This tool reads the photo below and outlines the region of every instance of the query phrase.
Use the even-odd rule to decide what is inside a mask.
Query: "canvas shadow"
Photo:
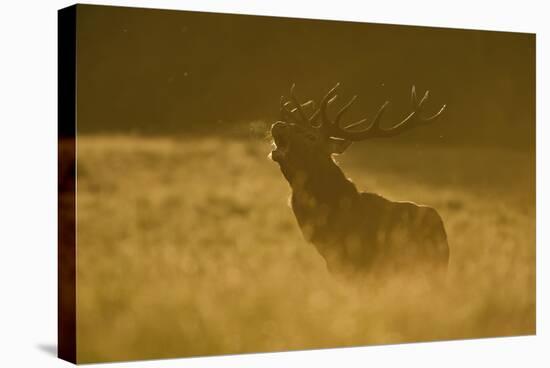
[[[55,357],[57,357],[57,345],[55,344],[51,344],[45,343],[47,344],[39,344],[36,346],[37,348],[45,353],[46,353]]]

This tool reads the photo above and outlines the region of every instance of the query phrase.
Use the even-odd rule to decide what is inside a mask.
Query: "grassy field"
[[[77,334],[79,362],[140,359],[347,346],[527,334],[535,334],[535,176],[534,153],[510,151],[494,148],[454,148],[393,145],[389,142],[369,142],[353,147],[338,160],[348,176],[363,190],[375,191],[394,200],[409,200],[433,206],[441,213],[449,236],[451,256],[447,287],[430,292],[398,279],[381,288],[363,290],[337,282],[327,272],[322,257],[302,238],[288,203],[290,191],[276,164],[266,159],[271,147],[266,141],[251,139],[200,137],[184,139],[94,136],[78,138],[78,255]]]

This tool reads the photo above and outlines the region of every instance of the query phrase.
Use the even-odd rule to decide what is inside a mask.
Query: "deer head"
[[[387,129],[381,128],[380,123],[381,118],[389,102],[387,101],[381,106],[371,123],[367,124],[368,119],[365,118],[353,123],[343,123],[341,119],[343,115],[352,105],[356,101],[357,95],[341,107],[333,119],[328,116],[327,108],[337,99],[336,91],[339,86],[339,82],[325,95],[317,109],[313,100],[301,103],[295,95],[295,84],[291,87],[289,101],[282,95],[280,104],[281,120],[272,125],[271,132],[275,148],[271,153],[272,160],[278,162],[286,176],[301,171],[314,171],[316,167],[332,160],[332,154],[341,154],[354,142],[375,138],[386,138],[395,136],[405,131],[434,121],[446,109],[444,104],[435,115],[423,117],[423,108],[430,91],[426,91],[422,98],[418,101],[414,85],[411,92],[412,111],[400,122]]]

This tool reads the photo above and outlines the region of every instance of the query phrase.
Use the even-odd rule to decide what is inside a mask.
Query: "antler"
[[[285,121],[290,121],[294,123],[298,123],[306,126],[307,127],[311,125],[315,119],[319,112],[319,111],[315,109],[315,103],[312,99],[304,103],[300,103],[294,93],[295,84],[293,84],[290,90],[291,100],[285,102],[286,99],[285,96],[281,96],[280,105],[281,119]],[[309,108],[314,111],[312,115],[308,118],[305,113],[304,108]],[[294,115],[297,111],[299,115],[298,118]],[[292,105],[294,108],[290,109]]]
[[[442,114],[447,105],[443,105],[438,112],[429,117],[422,117],[423,107],[429,96],[429,91],[426,91],[422,98],[418,102],[415,86],[412,86],[411,94],[412,110],[402,121],[387,129],[380,128],[380,121],[383,114],[389,103],[387,100],[379,109],[372,122],[367,128],[361,130],[353,129],[364,124],[368,119],[364,118],[356,122],[346,125],[342,128],[340,121],[343,115],[353,104],[356,100],[358,96],[353,96],[350,101],[343,106],[336,114],[333,121],[328,116],[327,109],[329,105],[337,99],[336,91],[340,84],[338,83],[322,98],[319,108],[315,110],[315,103],[311,100],[304,103],[300,103],[294,92],[295,88],[295,84],[293,84],[290,90],[290,100],[285,102],[286,98],[282,95],[280,108],[282,120],[302,125],[303,127],[314,130],[318,134],[324,135],[326,139],[330,140],[335,138],[352,142],[373,138],[384,137],[393,137],[405,131],[415,127],[425,125],[435,120]],[[311,106],[314,112],[308,117],[303,109]],[[320,122],[316,121],[320,115]]]
[[[387,101],[380,107],[372,123],[366,128],[362,130],[348,130],[363,124],[367,119],[362,119],[354,123],[349,124],[342,128],[340,125],[340,119],[344,112],[352,105],[356,98],[355,96],[338,112],[334,121],[332,122],[327,119],[323,120],[323,126],[329,135],[335,137],[355,141],[359,141],[371,138],[384,137],[393,137],[403,132],[412,128],[430,123],[440,116],[447,106],[443,105],[438,112],[430,117],[422,117],[423,107],[429,95],[429,91],[426,91],[424,95],[420,101],[417,100],[415,86],[412,86],[411,98],[413,109],[401,122],[388,129],[384,129],[380,127],[380,120],[390,101]],[[327,104],[321,104],[321,116],[327,117],[326,110]]]

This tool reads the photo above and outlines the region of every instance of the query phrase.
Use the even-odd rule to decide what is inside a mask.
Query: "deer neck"
[[[359,194],[354,184],[346,178],[343,172],[331,159],[329,164],[301,171],[295,175],[287,176],[292,189],[291,203],[294,214],[304,237],[313,244],[325,259],[329,267],[337,267],[343,256],[341,247],[337,246],[342,229],[347,226],[347,220],[354,204],[358,203]]]
[[[338,217],[344,211],[349,211],[352,204],[355,203],[359,194],[354,184],[347,178],[339,167],[330,159],[326,164],[319,167],[311,167],[297,172],[292,175],[286,175],[292,189],[292,196],[291,201],[293,210],[302,229],[306,227],[310,228],[315,233],[322,233],[326,231],[330,231],[330,224],[336,225],[339,221],[333,217]]]
[[[342,171],[337,165],[333,163],[328,170],[313,170],[303,173],[290,182],[293,192],[293,197],[299,204],[311,207],[315,207],[319,205],[329,205],[340,201],[347,198],[352,198],[358,195],[356,187],[350,180],[346,178]]]

